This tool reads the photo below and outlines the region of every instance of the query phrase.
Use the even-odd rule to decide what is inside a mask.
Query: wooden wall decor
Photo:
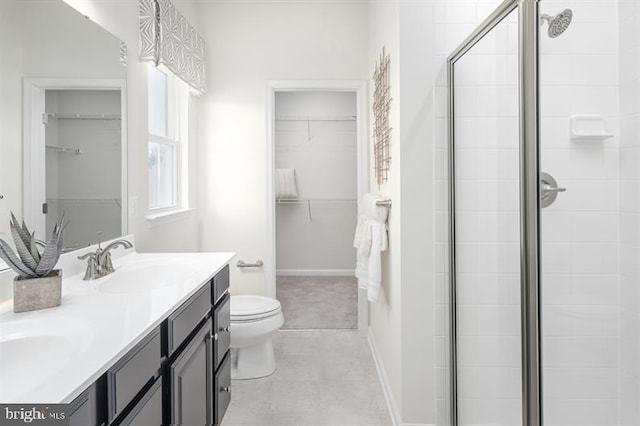
[[[384,45],[373,76],[374,84],[374,89],[372,106],[374,119],[373,138],[373,144],[375,156],[375,170],[378,186],[387,181],[390,168],[391,157],[390,153],[391,133],[390,121],[389,117],[392,98],[390,92],[390,56],[385,51]]]

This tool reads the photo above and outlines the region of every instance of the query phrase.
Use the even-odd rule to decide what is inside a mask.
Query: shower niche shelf
[[[570,139],[577,142],[584,141],[603,141],[614,137],[615,136],[608,131],[605,120],[602,116],[594,115],[575,115],[570,117]]]

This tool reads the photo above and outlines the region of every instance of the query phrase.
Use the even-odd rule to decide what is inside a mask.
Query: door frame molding
[[[44,91],[49,90],[119,90],[121,107],[121,235],[129,234],[128,217],[128,164],[127,117],[127,91],[125,79],[78,79],[56,78],[23,78],[23,189],[22,193],[23,215],[25,222],[31,224],[37,235],[46,240],[46,230],[45,219],[41,212],[42,203],[46,201],[46,173],[45,164],[46,156],[44,127],[42,121],[42,114],[44,110]]]
[[[365,80],[276,80],[267,82],[267,99],[266,116],[267,122],[266,173],[267,189],[266,193],[267,217],[267,240],[265,270],[265,295],[275,298],[276,294],[276,240],[275,187],[274,183],[275,163],[275,96],[277,92],[351,92],[356,94],[357,155],[357,189],[358,211],[360,211],[359,201],[367,191],[369,180],[368,166],[369,162],[368,153],[368,115],[367,110],[368,101],[367,84]],[[368,303],[366,292],[358,289],[358,330],[361,335],[366,335],[368,327]]]

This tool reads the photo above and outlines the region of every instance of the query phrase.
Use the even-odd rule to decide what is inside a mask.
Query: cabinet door
[[[215,306],[213,318],[214,326],[214,368],[218,368],[230,346],[230,296],[227,295],[219,304]]]
[[[171,425],[193,426],[213,425],[213,381],[214,377],[213,366],[212,327],[211,322],[207,321],[180,355],[171,364],[168,371],[170,391]]]
[[[162,395],[162,379],[159,377],[132,410],[118,426],[141,426],[162,425],[163,418]]]
[[[71,403],[69,407],[68,421],[70,426],[96,426],[104,424],[101,407],[99,404],[99,400],[97,390],[97,384],[94,383]]]

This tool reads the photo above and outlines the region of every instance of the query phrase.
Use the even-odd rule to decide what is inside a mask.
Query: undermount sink
[[[127,293],[150,292],[171,286],[178,285],[190,279],[193,274],[192,266],[188,262],[176,261],[170,261],[168,262],[144,262],[131,264],[120,268],[116,268],[115,272],[101,279],[97,289],[102,292],[118,294]]]
[[[0,326],[0,376],[5,381],[18,384],[18,388],[12,387],[11,392],[17,395],[29,390],[32,385],[30,380],[19,380],[25,377],[25,372],[31,371],[36,364],[40,368],[53,374],[61,365],[60,360],[69,360],[72,355],[82,351],[91,343],[93,336],[89,328],[70,318],[60,318],[45,323],[30,321],[18,321]]]

